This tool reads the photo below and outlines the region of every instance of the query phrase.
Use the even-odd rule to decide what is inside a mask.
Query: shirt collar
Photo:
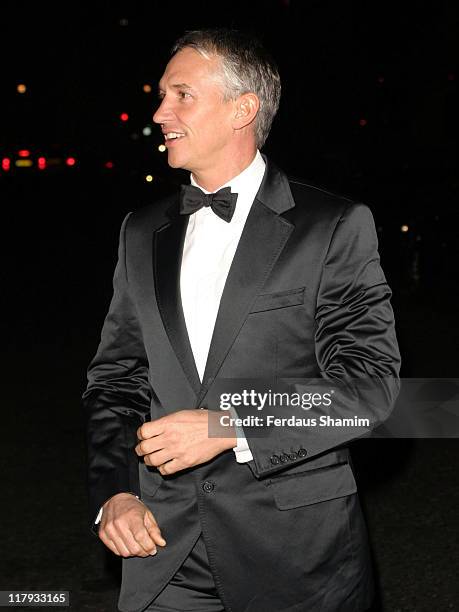
[[[263,179],[266,164],[258,149],[254,158],[250,164],[239,174],[214,191],[217,191],[224,187],[230,186],[232,192],[238,194],[238,198],[235,213],[232,222],[244,222]],[[190,180],[191,184],[199,188],[205,193],[211,193],[203,188],[194,180],[192,173],[190,173]],[[207,212],[204,208],[197,212]]]
[[[234,177],[220,187],[215,190],[216,191],[222,188],[229,186],[231,187],[232,192],[240,193],[252,185],[259,180],[261,184],[265,169],[265,163],[258,149],[254,158],[250,164],[238,175]],[[199,185],[195,180],[192,173],[190,173],[190,183],[199,188],[205,193],[211,193]]]

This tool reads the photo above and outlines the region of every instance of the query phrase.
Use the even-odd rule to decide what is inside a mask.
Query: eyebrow
[[[189,85],[185,83],[176,83],[178,84],[173,84],[171,87],[174,89],[184,89],[193,90],[193,88]],[[159,91],[163,91],[160,84],[159,83],[158,89]]]

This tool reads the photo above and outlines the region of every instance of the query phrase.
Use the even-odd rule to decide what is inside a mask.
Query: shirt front
[[[203,377],[221,298],[230,268],[248,215],[263,178],[266,164],[258,150],[251,164],[241,173],[219,188],[230,186],[232,192],[238,194],[235,211],[232,220],[228,223],[217,216],[210,207],[204,207],[190,215],[185,237],[180,277],[180,287],[183,311],[191,347],[201,382]],[[253,458],[245,440],[238,435],[238,445],[235,450],[238,461],[247,461]],[[191,184],[208,193],[195,181],[191,173]]]

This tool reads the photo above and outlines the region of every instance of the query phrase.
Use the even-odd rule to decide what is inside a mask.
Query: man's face
[[[194,173],[204,172],[225,162],[231,154],[230,144],[233,134],[232,121],[235,106],[233,101],[223,102],[223,88],[218,76],[219,58],[206,59],[193,49],[185,48],[174,55],[168,64],[159,84],[160,105],[152,118],[155,123],[161,124],[168,153],[168,162],[171,167],[187,169]]]

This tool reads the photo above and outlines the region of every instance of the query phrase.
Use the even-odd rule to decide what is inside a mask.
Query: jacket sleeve
[[[391,292],[380,265],[376,232],[371,212],[365,204],[350,204],[339,219],[332,235],[324,261],[317,294],[316,311],[315,352],[320,374],[319,385],[324,389],[336,386],[337,393],[334,397],[332,415],[345,418],[355,411],[360,418],[368,417],[373,427],[389,416],[399,391],[400,356],[395,331],[394,316],[390,302]],[[362,428],[346,427],[311,427],[288,425],[271,427],[262,437],[248,427],[244,428],[253,457],[251,468],[257,477],[263,477],[319,455],[363,435]],[[288,414],[303,418],[314,415],[297,406],[289,409]],[[251,411],[237,408],[239,416],[245,417]],[[272,409],[273,416],[286,416],[285,408],[277,414]]]
[[[140,496],[138,469],[138,458],[133,449],[136,444],[136,430],[145,421],[150,409],[151,389],[148,378],[148,363],[136,310],[130,295],[126,267],[126,230],[130,214],[128,214],[121,227],[118,258],[113,281],[113,295],[108,313],[105,319],[97,352],[88,369],[88,385],[82,397],[87,419],[88,478],[90,510],[93,523],[103,502],[119,492],[130,492]]]

